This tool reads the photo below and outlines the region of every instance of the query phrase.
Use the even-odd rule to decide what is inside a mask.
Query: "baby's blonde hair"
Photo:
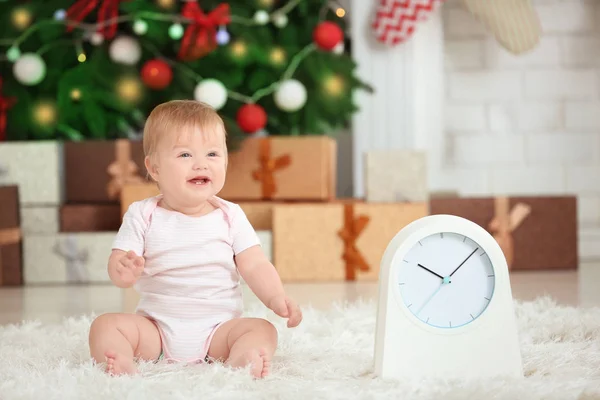
[[[159,105],[154,108],[148,117],[145,124],[143,135],[143,147],[145,156],[151,157],[155,154],[161,139],[174,134],[179,134],[190,129],[199,130],[205,134],[213,134],[218,133],[223,135],[224,147],[226,152],[226,132],[223,120],[212,107],[204,103],[193,100],[173,100]]]

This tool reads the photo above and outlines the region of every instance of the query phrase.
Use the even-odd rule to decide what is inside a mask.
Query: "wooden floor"
[[[108,285],[87,285],[83,286],[58,286],[7,288],[0,288],[0,324],[17,323],[23,320],[31,320],[35,319],[48,323],[60,322],[64,317],[77,316],[81,314],[130,311],[135,308],[135,300],[125,297],[121,289]],[[531,300],[539,296],[549,295],[564,305],[577,305],[585,307],[600,306],[600,263],[581,264],[578,271],[530,272],[513,272],[511,276],[513,294],[516,299]],[[286,284],[287,293],[303,305],[323,309],[330,307],[334,302],[353,301],[359,299],[375,299],[378,289],[376,283],[329,283],[325,284]],[[245,300],[247,305],[256,304],[259,300],[245,288]]]

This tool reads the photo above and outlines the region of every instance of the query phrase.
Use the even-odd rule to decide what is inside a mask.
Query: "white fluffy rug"
[[[158,364],[142,364],[139,377],[109,377],[89,361],[87,335],[92,316],[69,319],[58,325],[48,325],[32,322],[0,327],[0,399],[142,399],[375,399],[512,399],[600,399],[600,309],[586,309],[561,307],[547,297],[529,303],[516,303],[526,378],[521,380],[507,381],[490,380],[443,382],[388,382],[373,377],[371,371],[376,304],[372,303],[358,303],[339,305],[326,312],[306,310],[304,322],[296,329],[286,329],[284,323],[262,309],[250,311],[248,315],[266,317],[274,322],[280,330],[280,347],[274,360],[272,376],[255,382],[246,371],[232,371],[219,364],[188,367]]]

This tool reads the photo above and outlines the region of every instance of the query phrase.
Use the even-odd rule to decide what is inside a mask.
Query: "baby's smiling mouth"
[[[188,180],[189,183],[196,185],[204,185],[210,182],[210,178],[209,178],[206,176],[197,176],[193,178]]]

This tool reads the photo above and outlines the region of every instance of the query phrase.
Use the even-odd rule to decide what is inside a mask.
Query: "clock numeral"
[[[470,315],[473,320],[475,319],[471,313]]]
[[[490,301],[490,299],[484,296],[484,298],[489,301]]]
[[[479,255],[482,256],[486,254],[486,252],[483,252],[483,253]]]
[[[452,327],[452,324],[450,320],[449,323],[449,327]]]
[[[404,285],[406,283],[403,282],[401,283],[398,284],[400,285]]]
[[[408,263],[410,262],[406,260],[402,260],[406,263]]]
[[[412,303],[408,305],[407,308],[410,308],[412,305]]]
[[[421,242],[422,241],[418,241],[418,243],[422,246],[423,246]]]
[[[443,232],[441,233],[440,233],[442,240],[444,237],[444,236]]]
[[[489,277],[493,277],[496,275],[492,274],[490,275],[487,276]]]
[[[430,318],[428,317],[426,321],[426,323],[428,323]]]
[[[466,241],[466,236],[464,236],[463,243]]]

